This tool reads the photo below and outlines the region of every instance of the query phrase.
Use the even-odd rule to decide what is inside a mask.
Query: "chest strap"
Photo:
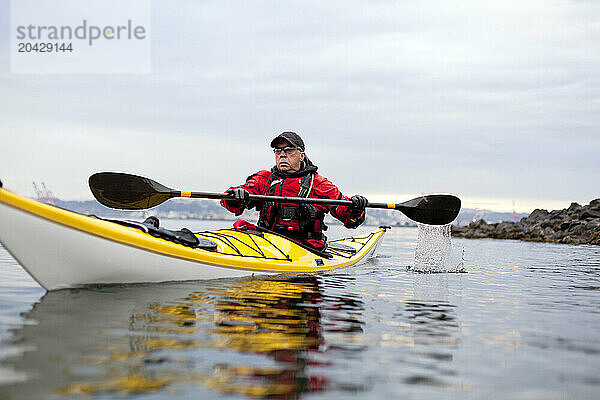
[[[301,215],[299,207],[282,207],[279,203],[269,202],[265,202],[259,220],[259,226],[266,227],[270,227],[277,216],[285,220],[290,220],[302,218],[305,215]],[[307,198],[312,190],[314,174],[308,174],[300,178],[299,183],[299,188],[298,197]],[[269,195],[273,196],[281,194],[281,188],[279,193],[277,193],[277,186],[284,184],[285,179],[272,180],[271,176],[271,182],[269,186]],[[270,209],[268,221],[264,212],[266,209]]]

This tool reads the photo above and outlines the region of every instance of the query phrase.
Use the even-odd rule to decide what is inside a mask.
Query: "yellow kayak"
[[[0,242],[32,277],[47,290],[74,287],[90,284],[112,284],[193,280],[235,277],[257,274],[279,274],[314,273],[354,266],[373,256],[386,230],[382,227],[368,234],[330,241],[325,252],[315,252],[276,233],[231,229],[193,233],[200,244],[192,246],[176,243],[168,237],[156,237],[156,233],[132,222],[106,220],[80,214],[20,196],[0,187]]]

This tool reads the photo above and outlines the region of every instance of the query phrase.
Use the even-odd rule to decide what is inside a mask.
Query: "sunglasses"
[[[274,151],[275,155],[279,155],[283,152],[281,151],[285,152],[286,155],[290,155],[291,154],[296,150],[299,148],[291,146],[285,146],[287,147],[277,148],[273,148],[273,153]]]

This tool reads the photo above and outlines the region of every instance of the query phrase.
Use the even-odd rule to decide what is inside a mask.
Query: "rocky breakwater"
[[[504,222],[489,224],[482,219],[463,227],[453,227],[452,235],[456,237],[473,238],[483,238],[514,239],[527,241],[548,242],[571,244],[585,244],[600,245],[600,199],[595,199],[585,206],[574,203],[567,209],[548,211],[544,209],[536,209],[527,217],[522,219],[518,222]]]

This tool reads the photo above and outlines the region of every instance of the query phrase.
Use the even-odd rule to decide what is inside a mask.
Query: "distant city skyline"
[[[32,181],[45,182],[59,199],[92,199],[86,179],[97,171],[121,171],[145,175],[174,188],[219,191],[243,182],[254,171],[271,168],[274,160],[268,145],[272,137],[285,130],[297,131],[305,140],[309,157],[319,166],[319,171],[348,195],[360,193],[375,201],[397,202],[426,193],[452,193],[462,198],[464,207],[506,211],[530,212],[535,208],[558,209],[600,197],[600,100],[600,2],[567,1],[470,1],[218,2],[152,1],[152,72],[148,74],[10,74],[10,0],[0,0],[0,89],[0,178],[8,189],[33,197]]]

